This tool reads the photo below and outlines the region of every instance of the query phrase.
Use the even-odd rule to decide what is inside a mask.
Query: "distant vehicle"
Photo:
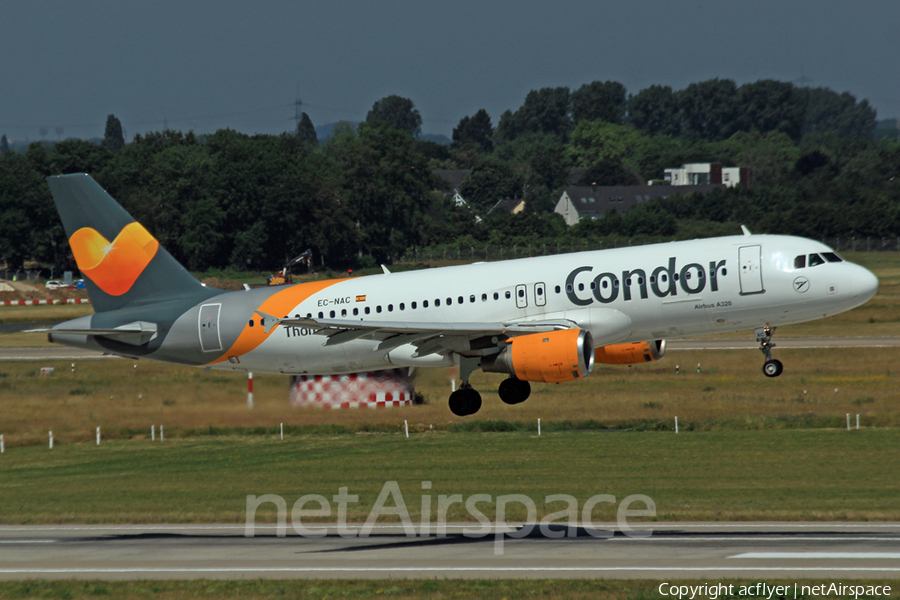
[[[306,267],[307,272],[311,269],[312,257],[312,250],[308,249],[300,255],[286,262],[281,272],[273,274],[267,278],[267,285],[272,286],[291,284],[293,283],[292,270],[296,265],[302,265]]]
[[[57,281],[48,281],[45,285],[46,289],[51,290],[64,289],[68,287],[63,282]]]

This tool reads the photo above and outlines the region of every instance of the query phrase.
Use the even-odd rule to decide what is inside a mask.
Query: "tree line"
[[[503,112],[495,126],[485,109],[463,118],[454,129],[450,146],[418,139],[423,121],[412,100],[392,95],[378,100],[360,126],[340,122],[321,146],[310,118],[304,113],[296,130],[279,135],[246,135],[227,129],[204,135],[169,130],[138,135],[126,145],[119,120],[110,114],[102,143],[71,139],[53,144],[33,143],[21,154],[0,146],[0,262],[16,268],[28,261],[71,268],[71,255],[44,178],[56,174],[87,171],[189,269],[275,270],[289,257],[312,248],[316,265],[337,269],[394,262],[411,249],[452,244],[592,244],[611,239],[684,238],[736,233],[741,223],[761,232],[794,234],[817,238],[844,236],[893,236],[900,233],[900,143],[891,139],[873,140],[876,112],[864,101],[823,88],[809,89],[769,80],[737,86],[732,80],[713,79],[678,90],[654,85],[630,96],[620,82],[592,82],[577,89],[547,88],[529,92],[520,108]],[[629,185],[662,178],[664,169],[689,162],[715,162],[751,168],[751,185],[694,197],[677,195],[645,203],[623,215],[613,213],[569,227],[552,211],[564,185]],[[455,207],[435,170],[466,169],[471,173],[458,189],[468,205]],[[524,198],[526,210],[514,216],[490,209],[504,197]]]

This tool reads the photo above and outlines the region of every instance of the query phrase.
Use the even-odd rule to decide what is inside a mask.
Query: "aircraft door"
[[[521,284],[516,286],[515,291],[515,296],[516,304],[517,308],[527,308],[527,288],[525,284]]]
[[[541,282],[534,285],[534,294],[535,302],[536,306],[546,306],[546,288],[545,284]]]
[[[754,246],[745,246],[739,248],[739,276],[741,291],[741,295],[761,293],[765,291],[763,287],[761,271],[761,246],[756,245]]]
[[[200,344],[203,352],[221,351],[222,347],[219,329],[219,320],[221,304],[212,304],[202,305],[200,309],[198,323]]]

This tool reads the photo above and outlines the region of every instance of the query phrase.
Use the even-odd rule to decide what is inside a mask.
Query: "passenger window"
[[[382,308],[379,304],[377,307],[376,305],[376,311],[377,313],[381,313],[382,312]]]
[[[370,307],[366,306],[364,309],[365,314],[370,314]]]
[[[493,298],[494,300],[498,300],[499,298],[499,294],[496,292],[493,293]]]
[[[400,303],[399,306],[399,310],[401,310],[401,311],[405,310],[405,305],[404,303]]]
[[[481,298],[483,302],[487,301],[487,298],[488,300],[487,294],[483,293]]]
[[[461,296],[459,296],[457,300],[459,304],[465,303],[464,302],[464,298]]]
[[[436,307],[438,307],[442,304],[440,304],[440,299],[435,299],[435,301],[434,302]]]
[[[388,308],[388,312],[392,312],[394,307],[393,306],[392,304],[389,304],[387,308]]]
[[[331,310],[333,311],[330,311],[330,318],[334,318],[335,316],[335,311]]]
[[[476,300],[476,299],[475,295],[470,295],[470,303],[474,303]]]
[[[555,285],[555,293],[559,294],[560,292],[561,294],[561,288],[558,284],[556,287]]]
[[[818,254],[809,254],[809,266],[812,267],[820,265],[825,263],[825,260]]]
[[[324,315],[323,312],[319,312],[318,314],[318,318],[321,319],[325,316]]]
[[[353,311],[353,315],[356,316],[359,314],[359,310],[358,308],[354,308]]]
[[[413,310],[417,309],[417,304],[415,301],[411,303],[411,309],[413,309]]]
[[[522,298],[525,296],[525,292],[524,289],[520,289],[519,291],[518,289],[518,295],[521,299]]]
[[[449,298],[449,296],[446,300],[446,305],[448,306],[452,305],[452,298]]]
[[[341,314],[342,317],[346,317],[347,315],[347,311],[346,309],[342,309]]]
[[[510,291],[506,291],[505,293],[505,297],[506,299],[510,299],[511,297],[511,293]]]
[[[579,291],[583,291],[584,289],[584,285],[585,284],[581,283],[577,285],[579,286],[578,287]],[[521,290],[520,291],[521,293]]]
[[[312,318],[312,313],[308,313],[307,316],[307,318]]]
[[[423,303],[423,308],[428,308],[429,305],[427,300],[424,300]]]
[[[252,318],[249,322],[249,327],[254,327],[254,321]]]
[[[829,263],[833,262],[836,263],[843,262],[843,259],[836,254],[832,252],[825,252],[821,254]]]

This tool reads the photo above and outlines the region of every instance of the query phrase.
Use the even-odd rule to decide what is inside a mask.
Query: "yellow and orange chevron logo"
[[[80,271],[106,293],[116,297],[128,292],[155,255],[159,247],[158,241],[139,223],[133,222],[124,227],[111,243],[95,229],[87,227],[78,230],[68,239]]]

